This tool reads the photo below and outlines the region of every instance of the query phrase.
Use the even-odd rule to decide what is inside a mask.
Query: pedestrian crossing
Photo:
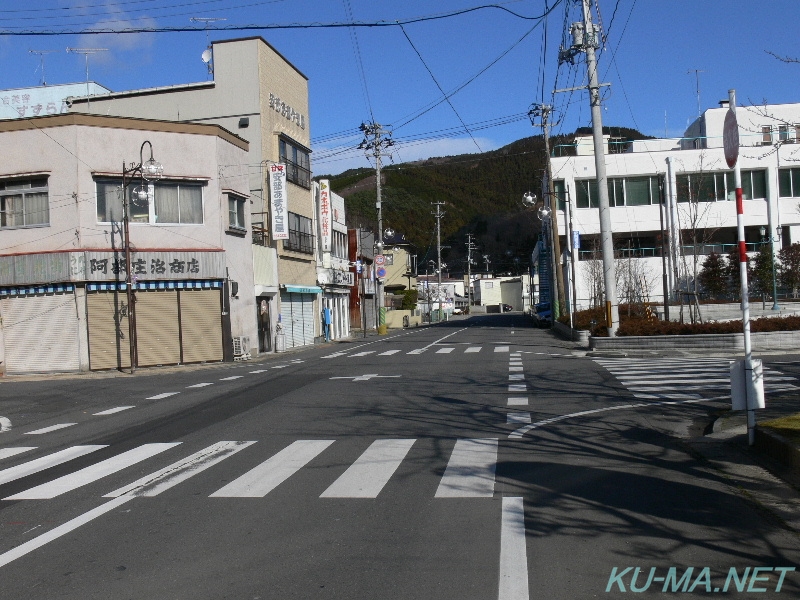
[[[330,452],[337,440],[296,440],[232,479],[221,488],[206,490],[209,498],[264,498],[302,470],[307,469],[325,479],[319,487],[324,489],[318,498],[329,499],[376,499],[389,483],[419,440],[386,438],[373,440],[341,474],[340,452]],[[465,438],[456,440],[448,459],[431,459],[441,464],[421,464],[418,456],[413,460],[414,469],[423,476],[432,471],[442,473],[434,498],[492,498],[495,492],[495,479],[499,442],[498,438]],[[144,444],[22,491],[3,497],[3,501],[40,500],[53,499],[134,467],[138,475],[143,469],[139,464],[154,460],[158,455],[171,456],[181,447],[181,442]],[[107,498],[134,497],[153,497],[219,464],[241,451],[259,452],[256,441],[220,441],[103,495]],[[110,448],[104,444],[72,447],[0,470],[0,485],[15,482],[58,465],[67,465],[71,460]],[[19,454],[34,451],[35,447],[5,448],[0,457],[8,459]],[[518,424],[524,417],[517,414],[508,424]]]
[[[703,398],[730,398],[730,360],[717,358],[631,359],[596,358],[592,360],[612,373],[636,398],[660,400],[695,400]],[[798,380],[779,371],[765,366],[763,370],[765,394],[798,390]]]
[[[409,355],[419,355],[427,352],[433,354],[472,354],[484,352],[487,353],[505,353],[509,352],[509,347],[500,345],[489,347],[469,345],[465,345],[463,349],[455,346],[442,344],[436,344],[410,350],[396,349],[392,349],[384,351],[372,350],[368,350],[352,353],[344,351],[338,351],[328,355],[322,356],[323,359],[330,359],[343,357],[350,358],[356,358],[368,356],[392,356],[402,353]]]

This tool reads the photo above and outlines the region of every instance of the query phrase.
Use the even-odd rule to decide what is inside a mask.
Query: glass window
[[[553,180],[553,186],[554,190],[557,200],[557,204],[558,210],[566,211],[566,188],[564,180]]]
[[[641,177],[639,178],[629,178],[625,180],[626,201],[626,205],[631,206],[639,206],[651,204],[650,190],[651,188],[651,180],[656,181],[655,177]]]
[[[154,186],[155,218],[155,223],[203,224],[203,209],[202,186],[195,184],[170,184],[159,183]]]
[[[589,179],[585,180],[576,180],[576,202],[577,208],[596,208],[598,205],[598,189],[596,179]]]
[[[624,198],[624,180],[620,178],[609,178],[607,181],[607,185],[609,201],[609,207],[624,206],[625,203]],[[598,198],[598,204],[599,202],[599,196]]]
[[[772,130],[771,126],[762,126],[761,130],[762,132],[762,145],[772,145]]]
[[[49,225],[49,207],[48,182],[46,178],[37,179],[9,180],[4,181],[0,180],[0,227],[9,228],[43,225]]]
[[[279,140],[279,153],[280,161],[286,165],[287,175],[287,180],[308,189],[311,187],[310,168],[310,152],[299,145],[281,137]]]
[[[314,238],[312,230],[312,222],[310,218],[304,217],[295,213],[289,212],[288,219],[289,239],[284,240],[284,248],[290,250],[311,254],[313,254],[314,248]]]
[[[781,142],[785,142],[789,140],[789,126],[787,125],[780,125],[779,128],[779,139]]]
[[[246,229],[245,212],[245,205],[246,199],[233,194],[228,194],[229,222],[229,229],[235,229],[242,230]]]
[[[203,184],[191,182],[166,182],[144,183],[134,180],[126,188],[130,221],[138,223],[181,224],[203,224]],[[97,196],[96,213],[98,222],[121,222],[124,218],[122,196],[122,179],[98,179],[96,183]]]

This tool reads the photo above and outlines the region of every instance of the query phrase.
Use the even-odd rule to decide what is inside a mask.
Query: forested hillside
[[[531,191],[540,196],[545,163],[544,139],[541,135],[522,139],[492,152],[436,158],[418,162],[384,166],[382,194],[384,228],[390,227],[415,246],[420,264],[436,256],[434,207],[430,203],[437,201],[445,202],[442,224],[442,244],[451,247],[443,250],[443,259],[452,273],[465,269],[466,233],[472,233],[481,255],[490,255],[490,269],[500,272],[517,271],[526,264],[540,233],[541,225],[534,212],[522,206],[521,199],[525,192]],[[346,199],[348,225],[374,229],[376,222],[375,202],[376,198],[375,171],[370,169],[357,169],[330,178],[332,189]],[[644,137],[635,130],[613,127],[613,135],[635,140]],[[551,138],[551,147],[571,143],[573,135]]]

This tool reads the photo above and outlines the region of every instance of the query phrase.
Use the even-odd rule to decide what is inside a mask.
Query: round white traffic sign
[[[725,117],[723,131],[723,138],[724,154],[726,162],[729,168],[734,168],[738,160],[739,148],[739,136],[737,119],[733,111],[729,109]]]
[[[374,262],[376,266],[384,266],[385,264],[385,256],[381,254],[378,254],[374,256]]]

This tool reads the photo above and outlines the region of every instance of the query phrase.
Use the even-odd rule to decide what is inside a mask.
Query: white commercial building
[[[607,137],[605,160],[618,285],[618,301],[636,300],[663,301],[662,274],[670,297],[689,287],[708,253],[728,254],[737,244],[737,217],[733,172],[725,162],[722,137],[728,102],[721,102],[719,108],[706,110],[687,130],[684,138],[625,141]],[[760,229],[764,227],[776,254],[780,248],[800,240],[800,164],[800,104],[737,107],[740,143],[739,161],[742,177],[745,234],[748,252],[756,252],[763,242]],[[573,253],[577,259],[575,284],[578,310],[600,303],[603,287],[597,184],[591,136],[577,136],[571,145],[554,148],[552,162],[554,186],[559,199],[558,224],[563,250],[567,239],[580,239]]]

